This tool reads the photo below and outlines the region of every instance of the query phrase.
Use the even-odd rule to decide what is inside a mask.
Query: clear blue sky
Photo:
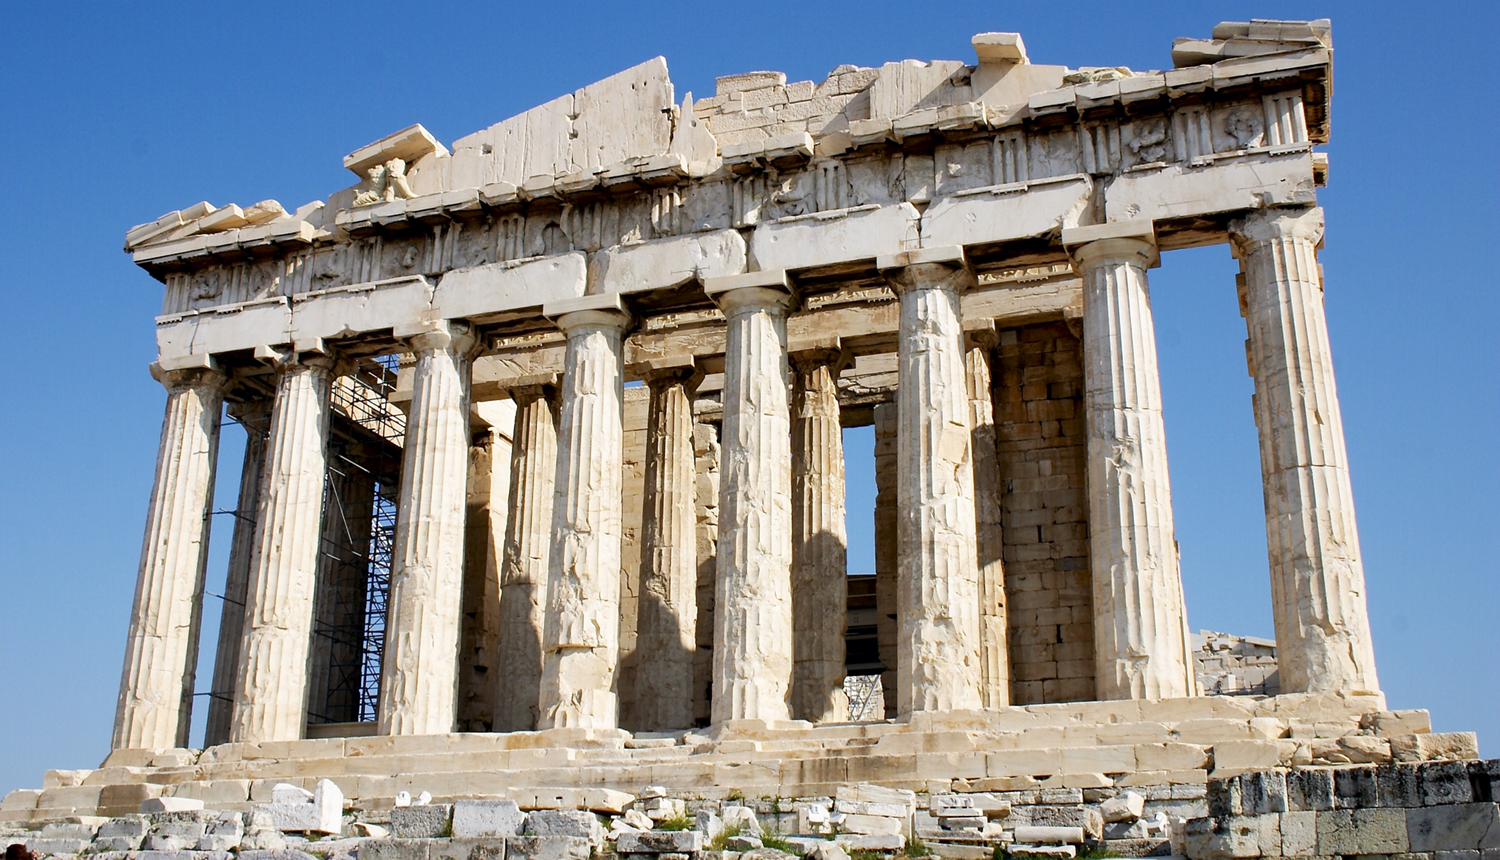
[[[1497,665],[1500,407],[1497,403],[1496,199],[1497,109],[1493,71],[1495,3],[939,3],[449,3],[0,3],[0,136],[10,153],[0,212],[0,330],[12,363],[0,433],[0,791],[40,785],[44,768],[95,767],[106,755],[165,393],[147,374],[162,288],[120,253],[125,229],[202,199],[218,205],[275,198],[291,208],[348,185],[344,153],[416,121],[447,142],[655,55],[666,56],[678,93],[712,94],[715,76],[766,68],[817,81],[838,64],[874,65],[903,58],[972,60],[970,35],[987,30],[1022,31],[1033,62],[1165,68],[1173,36],[1206,37],[1218,20],[1332,17],[1336,52],[1326,250],[1327,308],[1352,467],[1380,677],[1392,708],[1429,707],[1438,730],[1479,730],[1484,752],[1500,756],[1500,674]],[[1175,505],[1191,625],[1270,637],[1273,633],[1256,442],[1229,251],[1220,247],[1168,254],[1152,277]],[[851,437],[851,504],[867,510],[869,441]],[[219,504],[233,507],[240,435],[226,431]],[[851,518],[851,569],[871,569],[868,523]],[[198,690],[208,689],[218,601],[209,598]],[[218,517],[209,588],[221,587],[228,521]]]

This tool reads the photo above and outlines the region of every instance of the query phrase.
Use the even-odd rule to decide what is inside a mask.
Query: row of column
[[[793,620],[843,615],[844,547],[836,351],[798,352],[795,386],[785,325],[793,294],[783,273],[750,273],[705,284],[727,319],[711,719],[842,719],[843,630]],[[623,338],[631,319],[617,296],[590,296],[546,309],[567,338],[556,414],[543,390],[518,389],[500,617],[503,682],[539,695],[497,696],[496,729],[615,726],[621,527]],[[899,299],[897,427],[897,705],[900,712],[998,707],[1008,702],[1004,593],[986,348],[966,349],[960,294],[975,281],[960,248],[913,251],[877,261]],[[1257,212],[1231,228],[1242,264],[1284,690],[1376,690],[1351,497],[1315,260],[1321,210]],[[1098,691],[1100,698],[1164,698],[1194,693],[1176,551],[1146,270],[1157,262],[1148,224],[1074,228],[1062,237],[1084,281],[1084,354]],[[468,379],[475,338],[461,323],[437,323],[398,333],[416,356],[415,388],[405,449],[379,720],[382,734],[439,734],[454,729],[468,443]],[[279,369],[258,483],[256,526],[249,561],[229,737],[239,742],[295,739],[303,732],[334,359],[315,354],[287,356]],[[224,374],[207,367],[162,374],[169,396],[116,721],[115,748],[183,745],[186,739]],[[647,723],[678,727],[690,721],[695,579],[691,367],[653,368],[645,508],[640,697]]]

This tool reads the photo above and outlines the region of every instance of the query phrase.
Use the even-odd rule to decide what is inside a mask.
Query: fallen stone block
[[[41,855],[60,854],[75,854],[80,852],[90,845],[91,840],[77,838],[37,836],[25,839],[24,843],[27,849]]]
[[[1140,818],[1144,814],[1145,796],[1127,790],[1103,802],[1100,807],[1100,813],[1106,822],[1116,822],[1133,821]]]
[[[290,784],[279,784],[273,788],[272,803],[261,805],[261,809],[269,813],[276,828],[285,832],[304,832],[334,834],[342,834],[343,793],[336,784],[326,779],[320,779],[312,792]]]
[[[1026,844],[1017,842],[1010,845],[1007,850],[1008,855],[1032,856],[1054,858],[1062,858],[1069,860],[1077,856],[1076,848],[1073,844],[1060,845]]]
[[[456,838],[516,836],[520,834],[526,817],[513,800],[459,799],[453,805],[453,814],[451,826],[452,835]]]
[[[1470,732],[1430,733],[1393,736],[1390,741],[1392,755],[1397,762],[1415,762],[1445,760],[1466,760],[1478,758],[1477,734]]]
[[[739,851],[743,852],[763,848],[764,846],[762,839],[756,836],[743,835],[726,837],[725,844],[726,849],[730,851]]]
[[[905,837],[900,835],[873,835],[845,834],[841,833],[835,837],[835,842],[849,851],[869,850],[884,851],[892,851],[899,850],[905,846]]]
[[[595,846],[603,842],[603,829],[596,816],[590,812],[579,810],[538,810],[528,814],[524,828],[524,836],[583,838]]]
[[[703,846],[703,835],[694,831],[651,831],[624,834],[617,840],[616,851],[622,853],[693,853],[701,850]]]
[[[727,805],[720,808],[721,817],[726,828],[737,827],[742,834],[753,834],[758,835],[762,833],[762,828],[753,810],[748,807],[739,805]]]
[[[905,831],[905,819],[871,815],[845,814],[839,825],[840,830],[850,833],[865,835],[880,835],[899,834]]]
[[[710,810],[703,809],[696,812],[695,817],[695,829],[708,839],[712,839],[724,830],[723,820],[717,814]]]
[[[1089,839],[1099,839],[1103,832],[1103,818],[1098,809],[1090,807],[1081,807],[1038,805],[1030,808],[1030,824],[1036,826],[1059,827],[1076,827],[1081,829]]]
[[[938,819],[941,827],[944,831],[961,831],[967,829],[977,831],[983,828],[988,820],[982,816],[972,816],[964,817],[950,816]]]
[[[910,814],[910,809],[905,803],[884,803],[861,801],[849,801],[841,800],[836,802],[835,809],[838,813],[872,816],[879,816],[903,818]]]
[[[1055,826],[1027,825],[1014,828],[1014,838],[1019,843],[1029,843],[1080,844],[1085,841],[1084,828],[1076,826]]]
[[[427,860],[504,860],[506,853],[506,838],[482,837],[484,838],[460,838],[431,840],[427,853]],[[333,860],[330,856],[324,860]]]
[[[397,838],[434,838],[449,836],[451,831],[452,806],[448,804],[429,804],[420,806],[394,807],[391,813],[391,829]]]
[[[431,840],[425,839],[398,838],[372,839],[367,841],[359,848],[359,860],[429,860],[428,853]],[[241,858],[247,853],[242,851]]]
[[[591,841],[586,838],[561,835],[523,835],[506,839],[506,856],[503,860],[589,860],[591,853]],[[537,814],[533,812],[529,818]]]

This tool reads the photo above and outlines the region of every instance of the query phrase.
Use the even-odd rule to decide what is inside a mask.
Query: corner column
[[[615,728],[618,710],[615,677],[618,661],[619,599],[622,529],[623,449],[623,338],[631,319],[616,293],[564,301],[544,306],[544,311],[566,335],[565,372],[562,380],[548,598],[545,621],[539,728]]]
[[[153,374],[167,388],[167,399],[125,656],[112,743],[114,749],[187,747],[188,741],[209,533],[221,410],[226,376],[214,367],[165,372],[153,365]]]
[[[248,589],[231,742],[248,743],[301,739],[305,729],[308,670],[320,544],[335,361],[327,356],[314,354],[289,358],[279,367],[257,521],[254,560]]]
[[[971,333],[965,359],[969,394],[977,537],[978,588],[980,603],[980,694],[983,708],[1001,708],[1010,705],[1010,674],[1008,644],[1008,615],[1003,564],[1003,517],[992,382],[992,354],[997,338],[992,327]]]
[[[500,631],[494,730],[499,731],[532,731],[537,728],[542,676],[542,645],[549,577],[550,545],[555,477],[557,469],[557,433],[556,394],[554,386],[537,384],[510,390],[517,407],[512,443],[510,513],[508,520],[500,590]]]
[[[778,271],[708,279],[704,289],[723,311],[727,325],[722,426],[719,531],[715,609],[712,723],[734,719],[787,720],[793,661],[791,464],[786,317],[793,300],[785,273]]]
[[[205,730],[205,748],[228,742],[233,712],[246,601],[254,549],[257,511],[260,496],[271,406],[268,400],[256,400],[231,406],[226,410],[245,430],[246,438],[229,560],[224,590],[211,695]]]
[[[697,618],[696,467],[691,396],[699,377],[689,358],[685,366],[645,369],[642,374],[650,389],[646,447],[641,586],[638,609],[636,694],[638,721],[643,729],[654,731],[688,728],[694,725],[693,672]]]
[[[1253,403],[1260,444],[1281,688],[1288,692],[1375,692],[1379,689],[1369,626],[1363,571],[1344,436],[1327,331],[1321,275],[1315,255],[1325,227],[1321,208],[1263,210],[1231,224],[1231,241],[1244,270],[1241,306],[1248,325],[1248,353],[1255,385]]]
[[[1148,222],[1107,224],[1064,230],[1063,242],[1083,280],[1084,300],[1083,341],[1095,633],[1097,695],[1101,700],[1174,698],[1192,695],[1195,687],[1188,657],[1185,612],[1174,533],[1160,385],[1146,271],[1158,263],[1153,226]]]
[[[470,367],[475,341],[471,327],[459,322],[437,322],[394,332],[415,354],[413,397],[405,440],[382,675],[378,732],[386,736],[452,733],[456,722],[458,641],[462,596],[468,457],[470,439],[469,396]]]
[[[794,376],[792,402],[792,595],[794,638],[792,713],[795,718],[818,722],[838,722],[848,720],[848,701],[842,685],[845,679],[847,612],[847,540],[845,506],[845,473],[837,379],[847,357],[839,348],[816,348],[793,351]]]
[[[898,712],[940,711],[981,708],[980,686],[978,569],[968,389],[962,327],[961,292],[976,282],[960,247],[926,249],[880,258],[876,265],[899,298],[897,432],[899,567],[898,572]]]

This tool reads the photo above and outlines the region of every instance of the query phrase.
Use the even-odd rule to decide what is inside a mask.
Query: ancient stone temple
[[[1250,22],[1174,43],[1166,71],[1032,64],[1017,33],[979,33],[966,60],[837,67],[820,83],[762,71],[719,78],[712,97],[678,96],[659,57],[444,146],[417,124],[345,155],[354,184],[298,208],[196,204],[128,231],[126,251],[165,287],[154,373],[168,393],[110,758],[96,771],[49,776],[54,785],[6,801],[11,819],[133,812],[150,798],[195,798],[228,810],[271,799],[273,786],[331,780],[359,809],[389,808],[399,792],[515,798],[523,809],[571,807],[618,812],[648,785],[694,797],[830,795],[862,781],[927,793],[1148,789],[1200,800],[1210,772],[1389,760],[1424,748],[1425,712],[1386,712],[1374,665],[1359,544],[1317,257],[1326,219],[1316,194],[1327,179],[1332,46],[1327,22]],[[1218,697],[1199,690],[1180,577],[1148,277],[1175,249],[1224,244],[1240,265],[1238,292],[1262,463],[1278,696]],[[855,593],[848,578],[842,428],[874,425],[878,490],[874,587]],[[239,512],[212,535],[233,545],[211,685],[196,668],[213,486],[239,479]],[[854,611],[871,644],[857,674],[881,678],[872,718],[851,720]],[[242,474],[215,475],[223,412],[248,431]],[[194,688],[209,688],[206,749],[187,750]]]

